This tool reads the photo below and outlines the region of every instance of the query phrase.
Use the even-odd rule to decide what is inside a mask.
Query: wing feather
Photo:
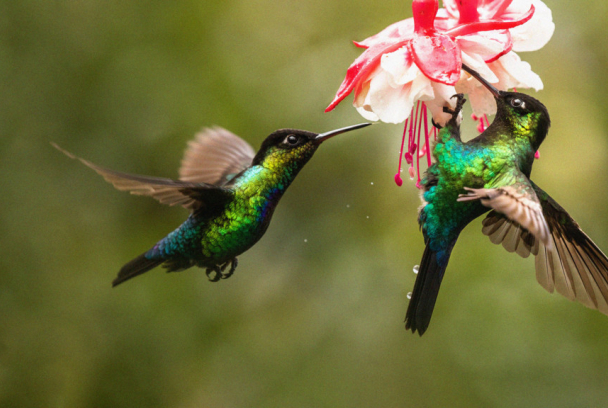
[[[194,140],[190,141],[184,155],[179,172],[179,179],[183,181],[216,185],[223,185],[227,183],[237,174],[251,166],[255,153],[252,147],[242,139],[229,131],[220,127],[205,128],[195,136]]]
[[[536,255],[535,264],[537,282],[551,293],[556,291],[567,298],[581,303],[589,308],[596,309],[608,315],[608,258],[582,230],[576,221],[556,202],[547,193],[531,182],[550,232],[549,243],[547,244],[531,234],[515,221],[496,211],[491,211],[483,222],[482,232],[490,237],[492,242],[501,243],[508,249],[513,247],[512,235],[502,232],[506,223],[510,229],[519,228],[519,238],[515,252],[524,257],[532,253]]]
[[[231,190],[203,183],[198,183],[125,173],[108,169],[78,157],[52,143],[53,146],[71,158],[79,161],[96,172],[120,191],[129,191],[131,194],[149,196],[168,206],[180,205],[192,211],[202,209],[206,209],[220,205],[228,201],[233,194]]]

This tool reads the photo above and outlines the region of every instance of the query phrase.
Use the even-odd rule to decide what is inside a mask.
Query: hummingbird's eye
[[[290,135],[285,138],[284,143],[285,144],[289,145],[294,146],[297,144],[299,139],[294,135]]]
[[[511,100],[511,106],[517,108],[525,109],[525,102],[518,98],[514,98],[512,99]]]

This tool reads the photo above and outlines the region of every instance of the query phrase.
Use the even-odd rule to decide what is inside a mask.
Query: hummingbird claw
[[[238,261],[237,258],[235,258],[230,261],[231,266],[229,271],[221,276],[221,279],[228,279],[233,274],[235,270],[238,265]],[[222,268],[222,270],[223,272],[226,268],[228,264],[228,262],[227,261]]]
[[[466,101],[465,97],[464,99],[464,94],[460,93],[454,95],[449,99],[456,98],[457,98],[457,100],[456,106],[453,110],[448,107],[447,106],[443,107],[443,112],[451,114],[454,117],[458,116],[461,111],[463,106]]]
[[[218,282],[222,277],[222,272],[219,265],[214,266],[216,267],[206,269],[206,274],[210,282]]]

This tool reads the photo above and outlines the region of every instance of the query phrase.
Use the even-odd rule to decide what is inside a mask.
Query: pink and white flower
[[[535,12],[530,21],[508,30],[480,33],[484,36],[492,35],[503,40],[505,46],[501,53],[492,58],[481,58],[474,61],[464,55],[467,51],[463,45],[463,62],[479,72],[491,83],[500,90],[505,90],[517,88],[524,89],[532,88],[539,92],[544,86],[539,76],[532,71],[530,65],[521,59],[515,52],[528,51],[534,51],[541,48],[550,40],[555,28],[550,10],[541,0],[444,0],[445,12],[447,16],[442,22],[448,27],[469,22],[479,22],[499,19],[505,21],[514,21],[533,5]],[[479,117],[483,115],[494,114],[496,108],[492,97],[486,88],[465,73],[456,86],[456,91],[468,94],[474,114]],[[456,42],[467,41],[466,37],[459,37]]]
[[[354,91],[354,105],[362,116],[369,120],[396,123],[405,121],[404,138],[408,135],[408,146],[405,157],[410,166],[410,175],[421,172],[413,170],[413,158],[419,159],[425,155],[430,166],[429,141],[432,131],[428,132],[427,110],[431,113],[435,123],[443,126],[450,116],[442,111],[445,106],[453,107],[455,102],[451,97],[458,92],[467,93],[476,114],[480,116],[492,113],[495,108],[488,91],[461,70],[462,63],[468,64],[501,90],[516,87],[542,89],[542,81],[513,51],[533,50],[542,47],[550,38],[554,29],[550,10],[539,0],[444,0],[445,9],[438,9],[438,0],[412,0],[413,17],[390,25],[379,33],[355,44],[365,50],[348,69],[344,80],[326,111],[331,111],[349,94]],[[424,121],[424,148],[420,145]],[[399,173],[395,177],[397,184],[402,185]]]

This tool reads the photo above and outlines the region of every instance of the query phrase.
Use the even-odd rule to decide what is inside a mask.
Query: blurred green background
[[[401,127],[382,124],[336,138],[322,148],[286,194],[264,239],[241,258],[235,277],[217,284],[209,283],[200,268],[167,276],[160,268],[113,290],[109,285],[120,267],[183,222],[188,212],[116,191],[90,170],[52,149],[50,140],[96,163],[129,172],[175,178],[185,144],[201,126],[222,125],[257,146],[276,128],[295,127],[320,132],[362,121],[348,100],[331,113],[324,113],[352,60],[360,53],[349,41],[363,39],[395,21],[410,16],[410,1],[130,0],[0,0],[0,171],[3,175],[0,198],[0,407],[474,407],[605,407],[608,396],[608,317],[545,291],[536,283],[533,261],[510,254],[481,235],[480,219],[465,230],[454,252],[428,332],[421,338],[404,330],[403,319],[423,245],[416,221],[419,194],[408,180],[401,189],[394,185]],[[553,125],[534,170],[534,179],[565,207],[602,249],[608,250],[608,136],[607,3],[549,1],[557,28],[551,43],[538,52],[520,54],[542,78],[546,88],[537,95],[551,111]]]

